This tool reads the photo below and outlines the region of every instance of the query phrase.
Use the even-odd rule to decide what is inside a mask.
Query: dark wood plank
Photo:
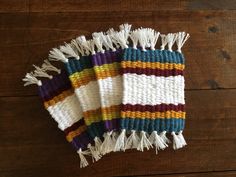
[[[125,153],[112,153],[103,157],[99,162],[92,164],[89,168],[79,169],[79,161],[77,155],[65,140],[62,133],[56,127],[56,125],[43,108],[38,97],[5,97],[0,98],[0,111],[1,115],[0,124],[0,137],[1,141],[0,152],[1,159],[0,164],[0,174],[5,177],[52,176],[115,176],[149,175],[156,174],[189,173],[215,171],[236,170],[236,156],[235,152],[236,146],[235,139],[236,141],[236,90],[227,89],[229,90],[214,90],[186,91],[187,111],[186,129],[184,134],[188,143],[188,147],[174,152],[171,147],[155,156],[154,150],[142,152],[128,151]]]
[[[184,174],[177,174],[161,175],[163,174],[159,175],[150,175],[152,176],[147,175],[143,176],[138,176],[141,177],[160,177],[158,176],[165,177],[235,177],[236,175],[236,171],[225,171],[223,172],[207,172],[187,174],[186,173]]]
[[[23,88],[21,78],[32,69],[32,63],[41,64],[43,59],[47,58],[48,52],[51,48],[82,34],[89,36],[92,32],[97,31],[106,30],[110,27],[115,27],[124,22],[132,23],[134,27],[152,27],[163,33],[180,31],[184,30],[190,33],[191,37],[184,47],[184,51],[187,63],[186,72],[186,89],[211,89],[236,88],[236,60],[233,59],[236,57],[236,52],[235,48],[236,44],[235,36],[236,12],[218,11],[193,11],[161,11],[157,12],[115,12],[111,13],[101,12],[56,13],[34,13],[30,14],[26,13],[11,13],[1,14],[0,19],[0,35],[1,39],[0,44],[1,49],[0,54],[2,58],[0,61],[1,68],[0,83],[0,96],[10,96],[31,95],[36,93],[33,88]]]
[[[236,9],[235,2],[231,0],[217,0],[219,1],[211,0],[206,1],[202,0],[178,0],[180,1],[172,0],[167,1],[163,0],[158,0],[154,1],[150,0],[128,0],[124,1],[118,0],[114,1],[104,0],[103,1],[99,0],[88,0],[90,1],[80,0],[75,1],[73,0],[14,0],[0,0],[0,12],[60,12],[66,12],[97,11],[104,11],[111,12],[118,11],[116,12],[123,11],[149,11],[172,10],[232,10]]]

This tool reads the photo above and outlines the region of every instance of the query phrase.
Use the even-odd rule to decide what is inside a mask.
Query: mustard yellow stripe
[[[129,61],[122,61],[121,64],[122,68],[128,68],[126,67],[133,68],[142,68],[146,69],[144,68],[157,69],[173,69],[184,70],[185,66],[186,65],[181,64],[171,63],[167,63],[153,62],[149,62],[135,61],[137,62]]]
[[[62,93],[52,98],[51,100],[44,102],[44,105],[46,109],[50,106],[52,106],[58,103],[59,102],[63,101],[66,97],[70,96],[74,93],[72,89],[64,91]]]
[[[95,66],[94,68],[96,75],[97,79],[104,79],[108,77],[114,77],[120,74],[120,72],[121,68],[120,63],[115,62],[111,64],[106,64],[99,66]]]
[[[87,126],[91,125],[92,123],[99,122],[102,120],[102,116],[101,109],[97,109],[95,110],[91,110],[84,112],[83,113],[84,119]]]
[[[83,71],[74,73],[71,75],[69,77],[74,88],[77,88],[83,85],[87,85],[90,81],[92,81],[96,80],[95,72],[94,72],[93,68],[88,68],[90,69],[84,69]]]
[[[133,118],[148,119],[165,118],[185,118],[186,113],[181,111],[176,112],[176,111],[157,112],[151,112],[147,111],[143,112],[137,111],[122,111],[121,113],[121,117],[124,118],[128,118],[126,117]]]
[[[86,125],[82,125],[84,126],[81,126],[77,129],[73,131],[72,131],[69,133],[68,134],[66,137],[67,141],[71,142],[73,139],[75,137],[79,135],[87,129]]]
[[[111,120],[116,118],[120,118],[121,115],[120,114],[121,106],[119,105],[113,105],[113,106],[102,108],[103,121],[104,120]]]

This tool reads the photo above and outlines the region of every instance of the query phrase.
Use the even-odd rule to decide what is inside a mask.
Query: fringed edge
[[[69,61],[68,58],[66,58],[62,51],[57,48],[53,48],[49,53],[49,60],[54,61],[60,61],[66,63]]]
[[[77,152],[80,158],[80,168],[83,168],[89,165],[89,164],[86,158],[84,157],[88,155],[91,156],[91,153],[89,149],[87,150],[82,151],[81,147]]]
[[[128,149],[136,149],[139,151],[144,151],[144,149],[150,150],[149,149],[154,147],[157,155],[159,150],[163,150],[167,148],[171,142],[166,136],[167,132],[165,131],[162,132],[158,134],[157,131],[153,131],[150,135],[144,131],[139,131],[133,130],[129,133],[124,129],[122,129],[119,135],[116,139],[116,140],[113,152],[120,151],[124,151]],[[173,132],[171,134],[173,137],[173,149],[176,150],[183,147],[187,145],[187,144],[183,136],[182,131],[181,131],[177,133]],[[108,148],[112,148],[111,137],[112,132],[110,132],[109,136],[107,135],[104,136],[105,139],[110,139],[108,140],[103,140],[109,142]],[[104,143],[103,145],[106,150],[106,144],[108,143]],[[112,150],[108,151],[111,152],[111,151]]]
[[[125,151],[126,147],[125,149],[127,139],[126,134],[126,130],[124,129],[122,129],[119,136],[117,138],[114,148],[114,152],[121,151]]]
[[[160,50],[164,50],[166,46],[168,46],[168,50],[172,52],[173,51],[172,48],[175,43],[176,43],[178,49],[176,50],[181,53],[181,48],[182,48],[184,44],[190,36],[188,33],[182,32],[174,33],[170,33],[166,35],[165,34],[161,34],[153,29],[149,28],[139,28],[132,31],[131,31],[129,36],[132,42],[132,46],[135,50],[139,46],[141,47],[142,51],[145,51],[150,48],[151,50],[155,50],[155,47],[160,35],[161,41],[161,43]]]
[[[52,79],[53,77],[53,76],[48,74],[48,72],[47,74],[45,69],[44,71],[44,69],[39,67],[35,65],[32,66],[35,68],[34,72],[34,76],[37,77],[42,77]]]
[[[48,60],[44,60],[44,63],[42,65],[42,69],[45,71],[53,71],[58,73],[59,75],[61,73],[61,69],[59,69],[51,64]]]
[[[152,144],[155,146],[156,153],[157,155],[159,150],[164,150],[167,146],[168,148],[168,145],[166,141],[163,137],[164,136],[158,135],[157,131],[153,131],[149,137],[149,140],[151,143]]]
[[[101,159],[102,156],[95,146],[93,146],[89,143],[87,147],[90,151],[92,157],[92,161],[95,162]]]
[[[31,73],[26,73],[25,77],[21,80],[25,82],[24,86],[26,86],[30,85],[35,84],[39,86],[42,86],[42,84],[41,80],[37,79],[33,72],[29,72]]]
[[[66,58],[72,57],[78,60],[80,59],[80,57],[77,51],[73,49],[72,44],[65,43],[64,45],[60,46],[61,53],[62,52],[65,54]]]
[[[131,130],[131,133],[127,139],[125,146],[125,149],[137,149],[140,141],[140,138],[138,134],[135,130]]]
[[[183,136],[182,131],[181,131],[177,134],[174,132],[171,133],[171,134],[173,137],[173,149],[176,150],[182,148],[187,145],[187,144]]]
[[[120,31],[116,31],[112,28],[107,31],[107,33],[111,39],[113,43],[116,47],[117,48],[121,47],[123,49],[130,47],[128,46],[129,42],[128,39],[130,35],[130,33],[131,25],[127,24],[122,24],[124,25],[120,25]]]
[[[144,131],[141,131],[140,134],[140,141],[138,145],[137,150],[142,151],[143,152],[145,148],[148,150],[151,148],[153,148],[153,147],[151,143],[148,138],[148,134]]]
[[[101,143],[100,152],[103,156],[104,155],[113,151],[114,149],[114,142],[117,140],[113,137],[115,137],[114,134],[116,132],[112,131],[110,131],[105,133],[104,132],[104,136],[103,134],[104,140],[102,144]]]

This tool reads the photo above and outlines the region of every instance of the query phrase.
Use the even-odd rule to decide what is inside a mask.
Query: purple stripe
[[[41,98],[45,101],[47,101],[60,94],[64,91],[67,90],[71,89],[71,84],[69,79],[68,76],[65,71],[63,71],[59,74],[52,77],[54,78],[52,79],[43,80],[42,84],[43,85],[39,87],[39,94]]]
[[[120,118],[114,118],[116,119],[109,120],[105,120],[104,123],[105,129],[108,131],[116,130],[120,130]]]
[[[86,131],[84,132],[83,132],[79,135],[73,138],[72,142],[71,143],[77,151],[78,150],[81,148],[83,150],[87,149],[87,146],[90,142],[92,145],[93,141]]]
[[[105,51],[105,53],[102,53],[100,52],[95,55],[93,55],[92,60],[94,66],[100,66],[104,64],[108,64],[116,62],[121,62],[121,58],[120,56],[121,50],[116,50],[118,51]]]

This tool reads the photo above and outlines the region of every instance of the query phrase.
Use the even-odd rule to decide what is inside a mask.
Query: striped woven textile
[[[124,25],[120,25],[120,31],[115,32],[111,28],[108,32],[108,34],[98,33],[93,33],[93,39],[98,50],[92,57],[93,66],[96,76],[97,81],[99,86],[99,90],[101,102],[102,119],[104,123],[105,132],[103,144],[101,146],[101,153],[104,154],[114,151],[117,135],[117,134],[120,129],[121,107],[123,92],[123,87],[121,73],[121,68],[120,64],[123,52],[123,48],[127,46],[128,35],[130,31],[131,25],[127,24],[122,24]],[[114,42],[117,41],[118,46],[114,47]]]
[[[180,40],[184,37],[182,33],[162,35],[164,46],[162,46],[162,50],[155,50],[154,47],[160,33],[150,29],[139,29],[132,32],[131,36],[134,46],[125,49],[121,64],[123,76],[123,85],[124,85],[122,106],[121,115],[121,126],[122,132],[120,136],[124,141],[118,141],[120,149],[135,148],[142,151],[146,148],[148,149],[154,145],[157,150],[166,148],[169,141],[166,136],[166,133],[171,133],[173,137],[173,146],[175,150],[186,145],[186,143],[182,135],[185,122],[185,113],[184,86],[185,86],[183,74],[185,63],[183,54],[178,51],[172,51],[172,47],[174,43]],[[124,137],[127,131],[132,133],[126,141]],[[168,50],[164,50],[165,45],[168,45]],[[139,47],[137,47],[137,41],[139,41]],[[149,35],[153,38],[148,38]]]
[[[69,75],[69,78],[74,89],[76,95],[81,105],[84,119],[86,125],[88,130],[89,135],[94,139],[96,151],[100,153],[100,149],[102,142],[101,138],[103,137],[104,132],[104,128],[102,120],[101,107],[99,89],[92,63],[92,57],[91,53],[94,53],[94,47],[93,40],[87,41],[84,36],[81,36],[74,40],[73,39],[71,44],[65,44],[64,46],[60,46],[60,49],[55,48],[50,51],[49,58],[51,60],[61,61],[65,63],[65,67]],[[88,46],[93,46],[92,49]]]
[[[42,98],[45,109],[49,112],[52,117],[57,123],[60,130],[64,131],[67,141],[71,143],[79,155],[81,159],[81,167],[84,167],[88,165],[88,163],[84,156],[84,155],[88,155],[92,154],[93,160],[100,160],[100,155],[96,151],[94,147],[93,148],[94,143],[92,139],[89,135],[84,120],[81,107],[72,87],[66,71],[62,70],[59,74],[49,77],[50,79],[43,80],[38,82],[39,87],[38,88],[40,97]],[[43,75],[39,75],[35,74],[34,76],[43,76]],[[50,76],[45,73],[44,76]]]
[[[49,60],[60,61],[64,63],[64,67],[61,72],[47,61],[43,64],[41,68],[35,66],[36,70],[32,73],[28,73],[24,79],[25,85],[34,84],[38,84],[40,97],[43,99],[44,105],[57,123],[59,128],[65,132],[66,138],[75,148],[81,160],[81,167],[85,167],[89,164],[84,155],[91,155],[93,160],[96,161],[109,152],[124,151],[127,149],[136,149],[142,151],[155,147],[156,152],[165,149],[172,142],[173,149],[178,149],[187,145],[183,135],[185,124],[186,115],[185,106],[185,96],[184,92],[185,84],[184,74],[185,64],[185,59],[181,49],[189,37],[186,32],[171,33],[164,35],[150,28],[141,28],[130,31],[132,25],[124,24],[119,26],[120,30],[116,31],[112,28],[105,32],[93,32],[90,39],[86,39],[83,35],[71,40],[71,42],[52,49],[49,54]],[[46,71],[55,71],[59,73],[54,76],[49,75]],[[159,39],[161,40],[161,45],[159,50],[156,46]],[[41,77],[48,78],[41,81]],[[171,134],[172,141],[168,140]]]

